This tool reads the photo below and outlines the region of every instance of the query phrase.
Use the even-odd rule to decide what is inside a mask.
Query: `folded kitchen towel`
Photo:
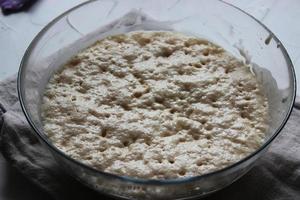
[[[84,186],[64,172],[53,158],[49,151],[40,144],[22,112],[18,99],[16,89],[16,75],[0,82],[0,150],[5,158],[16,168],[30,180],[50,194],[55,199],[61,200],[76,199],[101,199],[101,195]],[[300,199],[300,100],[298,97],[290,118],[286,125],[280,134],[272,144],[270,148],[248,173],[230,186],[206,198],[208,200],[221,200],[225,199],[238,200],[251,200],[255,199],[264,200],[291,200]]]

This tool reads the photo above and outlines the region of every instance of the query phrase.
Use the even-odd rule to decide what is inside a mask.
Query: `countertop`
[[[36,34],[50,21],[60,14],[74,6],[86,0],[81,0],[63,1],[59,0],[43,0],[37,2],[29,11],[5,16],[0,13],[0,80],[17,72],[21,58],[29,44]],[[249,13],[262,22],[278,37],[286,48],[293,62],[296,72],[296,76],[300,78],[300,38],[299,40],[300,30],[299,22],[300,14],[300,0],[247,0],[224,0],[234,5]],[[0,153],[0,200],[29,200],[42,199],[46,200],[50,198],[24,177],[7,163]],[[298,85],[297,93],[300,94],[300,87],[299,80]]]

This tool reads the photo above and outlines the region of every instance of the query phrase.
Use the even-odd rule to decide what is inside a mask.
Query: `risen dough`
[[[222,48],[205,40],[170,32],[133,32],[127,34],[112,36],[99,41],[74,57],[53,75],[47,86],[43,100],[42,111],[44,130],[52,142],[61,150],[71,157],[105,172],[141,178],[174,178],[199,175],[223,168],[238,161],[257,149],[264,140],[267,127],[267,114],[268,108],[267,101],[260,89],[255,77],[248,66],[228,53]]]

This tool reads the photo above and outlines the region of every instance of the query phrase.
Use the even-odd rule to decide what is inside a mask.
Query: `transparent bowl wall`
[[[18,84],[18,91],[23,110],[30,124],[40,139],[51,152],[55,158],[67,172],[83,183],[100,192],[117,197],[143,199],[162,199],[187,198],[207,195],[228,185],[247,172],[258,158],[265,152],[272,141],[283,127],[290,114],[295,95],[295,76],[291,62],[284,48],[278,39],[265,27],[253,18],[236,8],[220,1],[193,0],[187,1],[170,0],[166,1],[115,0],[113,1],[90,1],[74,8],[61,15],[44,28],[33,41],[25,54],[19,71]],[[268,97],[270,106],[270,125],[265,143],[255,152],[244,159],[224,169],[204,175],[189,178],[168,180],[145,180],[109,174],[94,169],[70,158],[55,147],[51,143],[43,133],[39,110],[43,90],[52,73],[63,63],[77,52],[99,39],[109,35],[134,30],[170,30],[206,38],[222,46],[236,56],[259,67],[260,70],[256,72],[264,87],[265,92]],[[141,12],[151,17],[150,22],[132,25],[132,21],[123,22],[124,27],[120,28],[117,23],[113,23],[115,27],[113,31],[104,32],[102,27],[111,23],[133,10]],[[133,15],[133,21],[139,23],[146,18]],[[264,75],[259,76],[262,70]]]

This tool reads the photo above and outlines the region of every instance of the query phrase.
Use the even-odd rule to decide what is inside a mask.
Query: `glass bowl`
[[[291,111],[295,97],[295,73],[289,57],[283,45],[271,31],[251,16],[231,5],[220,1],[192,0],[188,1],[172,0],[166,1],[162,0],[152,1],[128,0],[105,0],[101,1],[89,1],[71,9],[55,19],[44,28],[31,43],[24,56],[19,70],[18,83],[18,93],[22,108],[29,123],[46,148],[50,150],[57,161],[66,171],[86,185],[102,193],[126,199],[183,199],[204,196],[228,186],[248,171],[259,157],[267,150],[271,143],[281,130],[287,121]],[[223,169],[199,176],[183,178],[162,180],[148,180],[116,175],[97,170],[69,157],[54,146],[43,132],[40,114],[40,106],[43,90],[53,72],[73,55],[97,40],[106,36],[134,30],[164,30],[175,31],[205,38],[220,45],[237,57],[251,64],[268,97],[269,105],[270,125],[264,144],[254,152],[236,163]]]

